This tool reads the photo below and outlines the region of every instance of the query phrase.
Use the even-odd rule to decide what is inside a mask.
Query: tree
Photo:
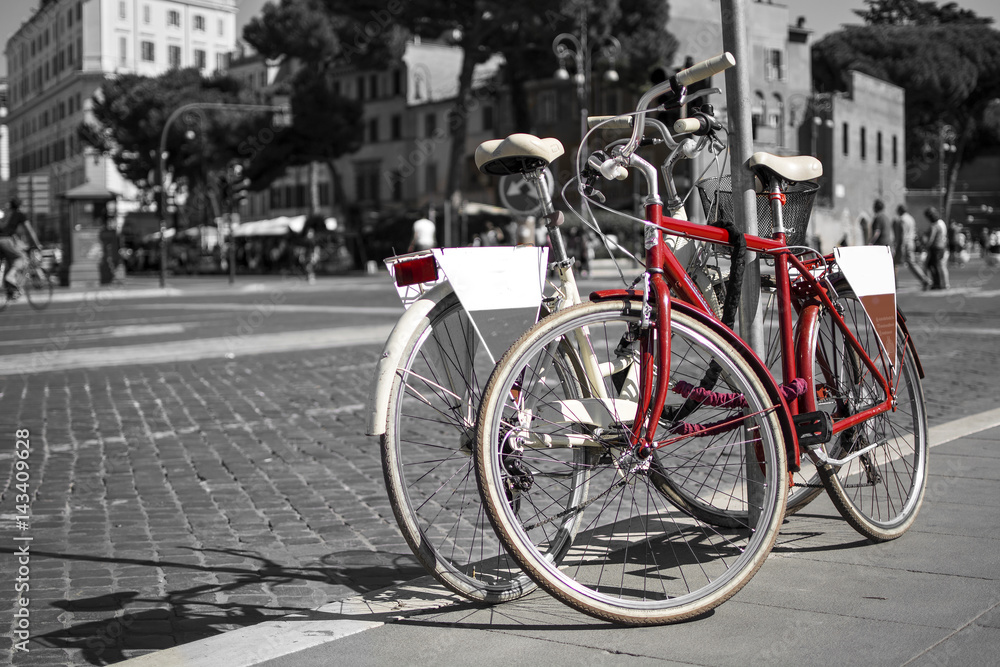
[[[224,76],[204,77],[196,68],[169,71],[157,77],[123,74],[106,80],[94,95],[92,108],[93,123],[84,122],[77,131],[83,141],[110,156],[122,176],[143,188],[150,189],[155,184],[149,175],[159,172],[158,154],[162,132],[167,119],[177,109],[192,102],[235,104],[250,101],[236,80]],[[167,137],[165,166],[176,182],[186,187],[190,194],[202,194],[194,200],[204,201],[204,196],[214,185],[210,177],[212,170],[223,168],[228,160],[236,155],[239,139],[265,120],[266,116],[251,117],[215,112],[193,111],[171,125]],[[198,135],[194,142],[187,136],[190,131]]]
[[[961,8],[954,2],[949,2],[939,8],[935,2],[915,0],[865,0],[868,9],[852,11],[870,25],[935,25],[953,23],[977,25],[978,24],[987,25],[993,22],[993,18],[977,16],[974,11]]]
[[[906,113],[908,176],[916,175],[929,166],[925,148],[937,149],[942,144],[941,133],[945,126],[953,128],[955,151],[944,157],[946,166],[945,215],[949,215],[950,201],[960,166],[974,158],[980,150],[1000,138],[996,114],[990,111],[1000,96],[1000,34],[971,12],[960,10],[951,3],[940,8],[933,3],[914,0],[877,0],[868,2],[869,10],[861,15],[879,23],[849,27],[827,36],[813,47],[813,75],[818,92],[846,90],[845,72],[856,70],[901,86],[906,92]]]
[[[613,64],[620,77],[620,86],[636,89],[648,83],[650,72],[657,67],[669,67],[679,42],[668,30],[669,3],[662,0],[611,0],[600,2],[593,0],[559,0],[543,12],[537,9],[526,14],[526,18],[514,22],[506,31],[506,38],[498,41],[498,51],[504,55],[506,80],[511,92],[516,131],[529,131],[531,124],[524,85],[527,80],[551,77],[558,64],[552,49],[552,39],[561,32],[578,34],[581,25],[586,25],[591,51],[612,36],[620,37],[622,49],[616,56]],[[612,66],[612,62],[596,63],[606,68]]]
[[[363,109],[361,104],[340,94],[334,84],[334,73],[346,66],[377,67],[402,54],[403,40],[398,28],[375,11],[375,24],[382,33],[377,40],[368,36],[365,26],[374,19],[349,2],[338,0],[282,0],[276,4],[268,1],[260,16],[254,19],[244,28],[243,38],[265,58],[287,64],[294,73],[283,92],[290,94],[293,116],[293,125],[277,133],[275,139],[262,147],[244,146],[245,151],[251,158],[247,171],[254,189],[265,187],[290,166],[312,165],[310,172],[310,208],[313,213],[318,209],[318,178],[315,166],[320,161],[328,165],[337,199],[340,203],[340,180],[334,162],[339,157],[356,151],[361,147]]]

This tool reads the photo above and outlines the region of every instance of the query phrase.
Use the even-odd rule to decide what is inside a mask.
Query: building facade
[[[88,118],[92,96],[110,74],[132,73],[155,77],[171,68],[195,66],[208,72],[225,69],[236,39],[236,0],[43,0],[37,10],[7,41],[9,105],[5,122],[10,136],[10,175],[28,213],[47,242],[63,242],[65,255],[73,264],[79,259],[91,265],[93,247],[86,247],[107,215],[120,215],[138,206],[135,187],[121,178],[111,161],[82,143],[76,129]]]

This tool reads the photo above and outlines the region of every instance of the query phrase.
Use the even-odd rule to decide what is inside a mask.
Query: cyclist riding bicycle
[[[14,300],[19,296],[18,281],[19,272],[26,263],[28,258],[23,248],[23,243],[18,235],[19,229],[23,226],[28,233],[34,246],[40,250],[41,246],[30,222],[20,209],[20,201],[15,197],[9,201],[9,214],[4,218],[0,220],[0,253],[6,261],[6,269],[3,276],[3,285],[10,300]]]

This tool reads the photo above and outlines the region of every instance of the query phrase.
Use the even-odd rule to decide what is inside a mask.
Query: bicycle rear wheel
[[[383,470],[390,502],[400,530],[418,560],[446,587],[475,601],[498,602],[514,599],[536,588],[509,557],[490,527],[481,503],[473,473],[473,450],[475,417],[485,382],[494,365],[482,346],[468,316],[453,293],[432,308],[423,327],[414,334],[403,355],[390,396],[389,420],[381,442]],[[564,378],[563,388],[571,395],[580,395],[579,385],[571,375]],[[581,459],[583,451],[573,455]]]
[[[848,522],[861,534],[875,542],[896,539],[912,526],[923,500],[927,475],[928,439],[923,391],[916,365],[901,329],[897,326],[897,359],[892,373],[880,348],[877,335],[860,302],[845,281],[835,284],[844,320],[865,351],[895,388],[896,405],[894,409],[876,416],[842,432],[825,446],[830,457],[837,459],[851,458],[839,467],[818,465],[818,473],[834,504]],[[814,390],[824,397],[818,407],[831,413],[834,420],[859,413],[884,401],[884,392],[874,376],[862,363],[859,354],[845,343],[843,334],[825,310],[820,317],[813,356],[817,370]]]
[[[646,625],[680,621],[708,611],[735,594],[761,566],[777,537],[787,493],[785,448],[780,426],[762,384],[737,351],[705,324],[676,310],[671,314],[671,384],[683,379],[697,385],[715,363],[720,371],[715,391],[742,393],[747,399],[746,409],[714,408],[700,402],[684,419],[701,425],[729,420],[738,428],[704,437],[677,437],[678,422],[668,421],[660,432],[662,441],[674,441],[643,460],[628,443],[628,433],[637,409],[630,373],[638,372],[643,333],[638,329],[640,304],[619,302],[586,303],[552,315],[531,329],[501,359],[484,393],[477,426],[476,468],[482,496],[496,531],[521,567],[541,586],[568,605],[599,618],[619,623]],[[572,374],[551,372],[563,362],[550,353],[585,330],[588,347],[602,367],[601,377],[588,376],[583,401],[566,400],[561,378]],[[735,527],[719,527],[685,505],[694,502],[737,521]],[[563,545],[567,533],[559,527],[570,512],[580,520],[567,551]],[[684,502],[675,504],[662,489],[664,478],[681,491]],[[586,499],[574,500],[583,485],[566,483],[582,472],[587,476]],[[666,410],[677,415],[685,399],[672,397]],[[569,454],[586,449],[584,462]]]
[[[30,305],[36,309],[41,310],[47,307],[51,302],[54,285],[52,277],[40,266],[32,264],[25,269],[26,274],[22,283],[22,288]]]

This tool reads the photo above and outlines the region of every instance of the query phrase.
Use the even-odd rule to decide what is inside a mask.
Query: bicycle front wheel
[[[52,277],[41,267],[37,265],[33,265],[26,269],[26,275],[23,282],[23,291],[30,305],[36,309],[40,310],[46,308],[51,302],[54,285]]]
[[[718,376],[714,391],[742,394],[747,403],[741,408],[710,407],[705,400],[693,403],[677,395],[669,399],[659,433],[661,448],[645,458],[629,444],[629,433],[637,411],[636,379],[646,366],[641,360],[653,347],[642,340],[652,334],[639,327],[640,304],[621,301],[583,304],[549,316],[531,330],[501,358],[485,391],[478,418],[476,464],[481,494],[498,535],[523,569],[543,588],[573,608],[608,621],[636,625],[676,622],[704,613],[734,595],[761,566],[777,537],[787,493],[785,447],[777,416],[762,384],[737,350],[701,321],[676,311],[671,314],[670,381],[674,388],[682,380],[698,386],[709,373]],[[565,361],[551,351],[581,338],[586,380],[581,400],[567,400],[562,378],[574,376],[572,367],[554,373]],[[699,437],[679,435],[686,427],[669,415],[680,416],[693,428],[726,422],[732,429],[710,428]],[[563,522],[571,515],[578,519],[567,549]],[[703,514],[724,514],[734,525],[721,526]],[[587,485],[573,481],[583,471]],[[570,452],[585,450],[583,462]]]
[[[861,534],[875,542],[896,539],[912,526],[923,500],[927,476],[928,441],[924,398],[919,374],[901,328],[897,326],[897,357],[891,369],[861,302],[844,281],[835,285],[845,322],[868,356],[873,360],[895,389],[895,408],[843,431],[825,446],[830,457],[847,461],[839,466],[819,465],[818,473],[834,504],[848,522]],[[813,357],[816,369],[813,391],[820,397],[818,407],[831,413],[834,420],[856,414],[883,402],[885,397],[880,383],[862,362],[859,353],[844,341],[843,333],[834,323],[828,312],[824,312],[818,323]]]
[[[484,386],[494,365],[456,296],[451,293],[431,310],[424,325],[415,333],[404,352],[390,396],[389,420],[381,442],[383,470],[390,502],[402,534],[420,562],[446,587],[470,599],[492,603],[514,599],[536,588],[533,582],[521,572],[494,534],[483,510],[473,472],[474,420]],[[572,376],[565,378],[564,387],[576,397],[581,391]]]

